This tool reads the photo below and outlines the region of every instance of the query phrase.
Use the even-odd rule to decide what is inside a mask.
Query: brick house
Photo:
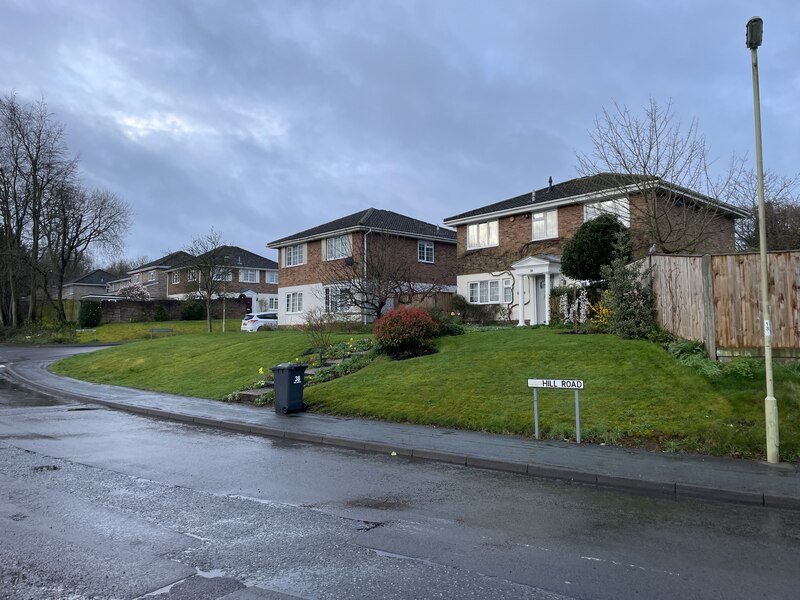
[[[247,311],[278,311],[278,265],[275,261],[236,246],[223,246],[214,250],[216,262],[220,264],[220,276],[224,293],[229,298],[241,298],[247,301]],[[194,265],[203,264],[204,255],[195,259],[187,254],[181,262],[165,270],[166,288],[166,298],[184,300],[198,293],[201,275]]]
[[[386,210],[370,208],[271,242],[267,246],[279,251],[279,325],[295,325],[304,323],[304,312],[317,309],[368,322],[376,315],[364,306],[357,308],[346,298],[359,297],[358,303],[368,302],[361,291],[373,284],[377,286],[395,284],[387,308],[395,304],[419,301],[422,296],[435,303],[441,293],[449,296],[455,291],[456,275],[456,232],[439,226]],[[390,271],[397,275],[394,282],[387,281],[394,275],[379,275]]]
[[[562,282],[560,257],[566,240],[571,238],[582,223],[603,213],[615,214],[630,229],[636,255],[642,257],[653,244],[651,219],[655,219],[657,225],[672,226],[663,243],[673,248],[656,248],[668,252],[689,243],[692,252],[734,252],[734,220],[747,214],[742,210],[659,179],[602,173],[597,175],[570,180],[544,188],[449,217],[443,223],[457,229],[457,292],[474,304],[494,304],[520,325],[549,323],[549,298],[552,287]]]
[[[191,255],[183,251],[176,251],[151,262],[144,264],[129,271],[127,276],[109,281],[105,291],[110,295],[117,295],[120,289],[135,284],[141,284],[148,292],[151,299],[166,299],[168,295],[168,270],[182,264],[191,259]]]

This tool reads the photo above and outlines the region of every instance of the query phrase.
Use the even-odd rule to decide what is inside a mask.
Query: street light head
[[[760,47],[762,43],[763,33],[763,20],[759,17],[753,17],[748,22],[746,28],[746,46],[751,50]]]

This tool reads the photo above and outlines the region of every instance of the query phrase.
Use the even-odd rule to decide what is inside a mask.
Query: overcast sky
[[[722,163],[733,153],[754,156],[750,54],[744,45],[746,21],[756,13],[764,19],[764,44],[759,52],[766,168],[785,175],[800,171],[800,1],[518,0],[290,0],[286,1],[134,0],[0,0],[0,95],[15,92],[22,102],[43,98],[56,119],[65,126],[70,150],[80,156],[84,183],[111,190],[132,206],[135,219],[126,243],[126,255],[156,257],[187,245],[193,235],[215,228],[230,243],[275,259],[266,242],[368,207],[389,209],[434,223],[461,212],[545,186],[549,175],[557,182],[576,177],[576,152],[589,150],[588,132],[597,113],[615,101],[638,109],[652,97],[661,103],[671,99],[681,121],[695,119]]]

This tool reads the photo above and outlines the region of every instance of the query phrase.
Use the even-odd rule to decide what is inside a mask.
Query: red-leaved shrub
[[[421,355],[430,352],[429,339],[435,335],[436,329],[436,324],[429,314],[421,309],[401,306],[388,312],[374,322],[373,330],[379,350],[395,358],[406,358]]]

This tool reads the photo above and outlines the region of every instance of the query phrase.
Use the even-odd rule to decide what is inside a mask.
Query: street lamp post
[[[761,45],[763,36],[763,20],[759,17],[753,17],[748,22],[746,28],[746,45],[751,50],[754,108],[757,176],[760,264],[760,285],[763,322],[766,381],[765,413],[766,431],[767,461],[771,463],[779,463],[779,436],[777,402],[774,396],[769,299],[768,290],[768,259],[767,255],[762,144],[758,63],[757,49]]]

